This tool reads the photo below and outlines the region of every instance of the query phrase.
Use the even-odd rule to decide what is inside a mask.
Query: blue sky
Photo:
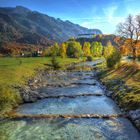
[[[134,14],[132,15],[140,14],[140,0],[0,0],[0,6],[3,7],[13,7],[19,5],[24,6],[33,10],[39,11],[49,15],[57,18],[61,18],[63,20],[69,20],[73,22],[89,28],[96,28],[100,29],[106,34],[115,33],[116,25],[120,22],[124,20],[128,15],[129,14]]]

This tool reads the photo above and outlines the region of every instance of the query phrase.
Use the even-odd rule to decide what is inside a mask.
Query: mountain
[[[88,34],[92,33],[97,34],[102,34],[102,32],[98,29],[88,29],[80,26],[69,21],[62,21],[61,19],[57,19],[44,14],[40,13],[36,11],[32,11],[26,8],[21,6],[18,6],[14,8],[8,7],[4,8],[0,8],[0,33],[1,37],[4,42],[14,41],[19,43],[36,44],[44,45],[53,43],[51,42],[54,41],[61,42],[65,41],[71,37],[77,37],[79,33],[80,34]]]

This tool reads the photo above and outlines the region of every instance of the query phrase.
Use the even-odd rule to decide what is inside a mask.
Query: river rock
[[[20,93],[24,103],[34,102],[37,101],[38,97],[39,97],[39,93],[35,91],[32,91],[29,87],[25,87],[22,89],[20,89]]]
[[[138,129],[140,130],[140,119],[139,119],[134,122]]]
[[[40,93],[40,95],[44,98],[48,97],[49,96],[45,93]]]
[[[129,116],[133,123],[136,125],[139,130],[140,130],[140,109],[136,109],[138,110],[133,110],[129,112]]]
[[[113,92],[111,91],[107,91],[106,94],[109,98],[110,97],[113,95]]]
[[[136,110],[130,111],[129,114],[130,118],[134,121],[140,119],[140,109],[138,109]]]

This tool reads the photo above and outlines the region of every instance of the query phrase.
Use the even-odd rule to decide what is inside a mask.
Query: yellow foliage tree
[[[64,58],[66,57],[66,53],[67,45],[64,43],[62,43],[60,47],[60,55],[63,59]]]
[[[114,67],[115,66],[120,62],[121,58],[121,54],[120,50],[112,45],[110,41],[107,43],[107,45],[104,50],[104,56],[106,60],[107,64],[107,67],[110,68]]]
[[[85,42],[83,46],[83,50],[84,56],[90,56],[91,54],[91,49],[90,51],[91,44],[89,42]]]
[[[107,45],[104,49],[104,57],[107,58],[112,55],[114,51],[114,47],[110,41],[108,41]]]

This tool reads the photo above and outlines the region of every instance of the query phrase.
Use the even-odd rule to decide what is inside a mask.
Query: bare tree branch
[[[134,60],[135,58],[136,60],[136,46],[138,42],[140,39],[140,15],[138,15],[135,17],[134,17],[131,15],[130,15],[126,18],[125,22],[119,24],[117,28],[117,29],[119,36],[120,36],[126,39],[127,41],[128,39],[127,45],[131,47]]]

